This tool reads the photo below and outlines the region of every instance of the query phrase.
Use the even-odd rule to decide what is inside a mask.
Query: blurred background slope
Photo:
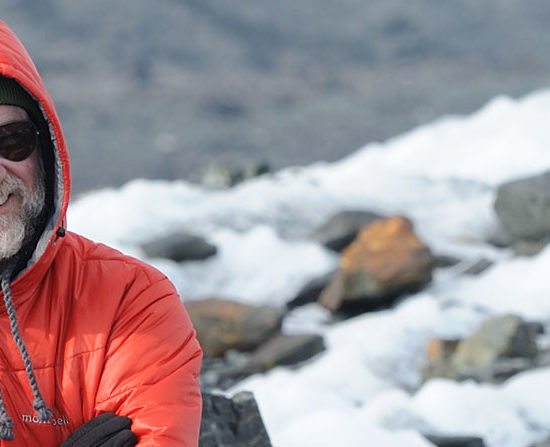
[[[323,160],[334,161],[370,141],[385,139],[445,114],[470,113],[498,94],[517,96],[550,85],[550,3],[544,0],[486,0],[415,0],[408,2],[388,0],[240,0],[151,0],[74,2],[69,0],[0,0],[1,18],[16,31],[32,55],[56,103],[72,156],[74,189],[77,193],[94,188],[120,185],[134,177],[199,180],[206,167],[216,161],[266,161],[274,168]]]

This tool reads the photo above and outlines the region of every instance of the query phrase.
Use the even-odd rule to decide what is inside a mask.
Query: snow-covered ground
[[[235,388],[253,390],[275,447],[330,446],[429,446],[419,432],[482,436],[491,447],[522,447],[550,436],[550,367],[519,374],[500,386],[437,379],[420,386],[419,368],[426,340],[432,337],[462,337],[470,334],[488,316],[514,312],[532,321],[550,322],[550,248],[531,258],[513,257],[509,251],[495,249],[484,242],[499,229],[492,206],[496,187],[503,182],[550,169],[550,91],[539,91],[521,99],[497,98],[469,117],[447,117],[380,144],[369,144],[336,164],[320,163],[307,167],[286,169],[273,175],[252,180],[229,191],[212,191],[184,182],[134,180],[120,189],[96,191],[76,200],[69,209],[68,228],[143,259],[140,243],[181,227],[204,236],[219,247],[218,255],[206,261],[180,264],[158,259],[148,259],[174,281],[184,300],[214,294],[253,303],[284,304],[309,280],[331,270],[338,264],[338,258],[306,237],[332,214],[343,209],[366,209],[387,215],[402,214],[411,218],[419,235],[437,252],[459,256],[466,264],[485,256],[495,262],[493,267],[477,277],[461,276],[462,265],[437,274],[431,286],[389,310],[367,314],[330,326],[326,312],[313,304],[297,310],[286,319],[284,329],[290,332],[317,330],[326,337],[327,351],[299,369],[278,368],[266,374],[253,376]]]

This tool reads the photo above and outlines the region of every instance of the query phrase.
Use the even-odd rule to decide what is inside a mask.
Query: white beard
[[[38,174],[35,191],[29,191],[20,179],[10,174],[9,174],[0,185],[0,203],[4,202],[10,193],[21,201],[20,213],[17,215],[8,215],[0,216],[0,260],[7,259],[18,253],[26,239],[33,236],[36,230],[37,221],[45,205],[45,188],[43,179],[43,175]]]

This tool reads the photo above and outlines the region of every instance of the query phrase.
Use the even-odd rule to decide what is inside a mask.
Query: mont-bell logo
[[[69,425],[69,418],[65,415],[58,417],[53,417],[46,421],[41,421],[37,415],[23,414],[22,413],[21,418],[23,423],[32,424],[42,424],[56,426]]]

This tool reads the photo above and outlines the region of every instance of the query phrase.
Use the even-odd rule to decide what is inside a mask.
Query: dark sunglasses
[[[6,124],[0,126],[0,156],[8,160],[18,162],[27,159],[38,146],[38,138],[39,132],[31,121],[19,121]]]

